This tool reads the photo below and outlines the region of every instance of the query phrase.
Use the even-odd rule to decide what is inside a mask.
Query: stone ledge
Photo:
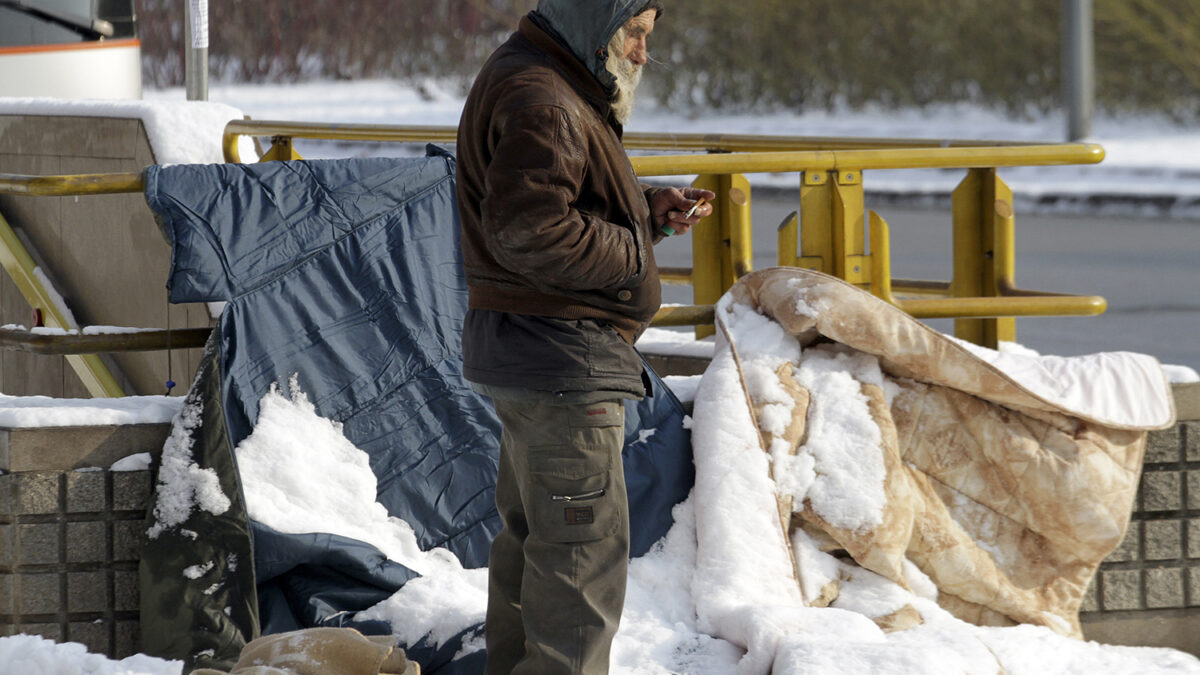
[[[1175,400],[1177,421],[1191,420],[1200,420],[1200,382],[1195,383],[1177,384],[1173,385]]]
[[[673,375],[678,376],[689,376],[703,374],[710,362],[710,358],[702,357],[670,355],[643,354],[646,360],[658,375],[663,376]]]
[[[1183,610],[1141,611],[1093,613],[1081,613],[1080,618],[1085,639],[1108,644],[1131,646],[1166,647],[1178,649],[1200,657],[1200,606]]]
[[[47,471],[69,471],[75,469],[93,467],[107,468],[118,460],[131,455],[145,452],[158,453],[162,448],[170,432],[171,425],[167,423],[151,424],[113,425],[77,427],[0,428],[0,470],[8,472]]]

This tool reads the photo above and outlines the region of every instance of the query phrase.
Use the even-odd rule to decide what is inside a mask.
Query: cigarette
[[[685,219],[692,217],[698,209],[702,206],[707,203],[707,199],[705,197],[701,197],[684,215]]]

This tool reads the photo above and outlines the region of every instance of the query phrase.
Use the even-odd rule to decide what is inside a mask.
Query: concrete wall
[[[0,560],[0,635],[24,633],[85,644],[90,651],[120,658],[140,652],[138,565],[145,538],[147,509],[150,504],[152,477],[149,470],[122,472],[94,469],[110,466],[119,459],[138,453],[159,454],[170,432],[170,424],[139,424],[135,425],[0,430]]]
[[[159,328],[203,327],[212,324],[206,308],[199,304],[168,306],[165,285],[171,252],[140,192],[130,194],[60,197],[0,195],[0,213],[15,228],[25,233],[41,265],[65,298],[80,325],[108,325]],[[72,117],[0,115],[0,173],[35,175],[136,172],[156,162],[140,120]],[[45,395],[57,397],[85,397],[89,396],[63,358],[0,350],[0,391],[10,395]],[[127,394],[163,394],[168,373],[166,352],[125,353],[106,358]],[[6,273],[0,273],[0,324],[31,325],[32,310]],[[170,372],[181,393],[191,381],[201,350],[172,350]]]
[[[139,652],[138,567],[139,551],[144,539],[146,506],[152,484],[149,471],[121,472],[37,471],[0,475],[0,635],[36,634],[62,642],[80,642],[93,652],[120,658]]]

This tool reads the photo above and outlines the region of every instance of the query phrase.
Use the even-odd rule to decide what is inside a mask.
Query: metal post
[[[952,205],[954,272],[950,288],[950,296],[957,299],[1000,298],[1015,275],[1014,249],[1015,245],[1011,190],[997,174],[995,169],[969,169],[967,176],[952,193]],[[955,323],[955,337],[997,350],[1000,341],[1016,341],[1016,323],[1012,315],[991,318],[956,318]]]
[[[833,189],[832,212],[833,274],[846,281],[861,287],[870,282],[870,262],[865,250],[864,219],[865,215],[863,182],[860,171],[843,169],[829,174],[831,185]]]
[[[700,221],[691,231],[693,259],[692,272],[693,300],[696,305],[712,305],[718,301],[726,289],[723,285],[722,247],[725,237],[720,217],[711,217]],[[723,174],[699,175],[693,183],[693,187],[709,190],[720,196]],[[715,334],[715,327],[711,326],[696,326],[695,333],[697,340]],[[714,206],[719,208],[720,199]]]
[[[1078,141],[1091,135],[1091,128],[1095,87],[1093,8],[1092,0],[1062,0],[1063,81],[1067,112],[1067,141]]]
[[[189,43],[185,53],[185,80],[187,101],[204,101],[208,99],[208,48],[209,44],[208,31],[208,0],[186,0],[186,24],[188,28]]]
[[[815,170],[805,170],[801,175],[801,198],[799,242],[799,256],[793,261],[795,266],[831,274],[835,274],[833,202],[834,198],[831,186],[835,183],[834,172]]]
[[[724,281],[729,285],[723,290],[728,290],[739,279],[753,270],[751,199],[751,187],[749,181],[742,174],[733,174],[722,178],[721,184],[722,191],[718,193],[718,209],[728,241],[728,253],[724,256],[727,260]]]

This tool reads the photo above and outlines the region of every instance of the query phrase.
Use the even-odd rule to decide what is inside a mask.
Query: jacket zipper
[[[552,501],[556,501],[571,502],[592,499],[606,495],[606,489],[599,489],[593,491],[577,495],[552,495],[551,497]]]

